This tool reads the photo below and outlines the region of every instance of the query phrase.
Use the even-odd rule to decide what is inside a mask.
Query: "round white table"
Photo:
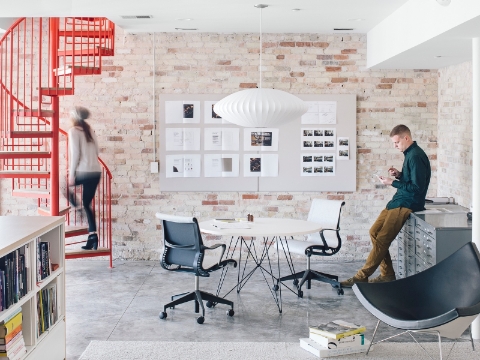
[[[319,224],[312,222],[302,220],[283,218],[255,218],[253,222],[238,222],[228,223],[219,221],[214,219],[198,223],[202,233],[220,236],[230,236],[231,238],[226,256],[232,258],[238,244],[240,257],[239,261],[237,285],[225,294],[227,295],[236,288],[238,293],[257,269],[261,270],[264,279],[268,286],[280,313],[282,312],[281,289],[281,283],[298,296],[298,291],[293,290],[283,283],[280,282],[280,254],[282,249],[291,273],[295,275],[295,271],[288,246],[288,242],[287,237],[309,234],[319,232],[322,228]],[[277,267],[278,275],[274,273],[270,257],[269,252],[273,244],[276,244],[277,256]],[[217,289],[217,296],[218,296],[226,274],[225,267]],[[262,241],[263,247],[262,251],[258,252],[254,246],[256,241]],[[252,270],[246,271],[248,260],[253,260],[255,264]],[[242,247],[246,247],[247,257],[242,261]],[[264,267],[262,264],[264,260],[268,261],[268,268]]]
[[[222,228],[222,226],[228,227],[229,223],[223,223],[213,219],[211,220],[200,222],[199,225],[201,232],[214,235],[229,236],[242,236],[246,237],[253,236],[267,237],[276,236],[289,236],[304,235],[319,232],[322,228],[319,224],[312,222],[302,220],[281,218],[257,218],[252,222],[238,222],[238,224],[248,226],[251,228]]]

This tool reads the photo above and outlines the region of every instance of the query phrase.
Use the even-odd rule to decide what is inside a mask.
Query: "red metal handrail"
[[[0,178],[12,177],[12,191],[31,197],[24,191],[35,189],[48,189],[51,182],[57,184],[58,174],[47,180],[38,173],[57,169],[61,159],[55,152],[58,135],[68,135],[65,131],[58,128],[59,113],[54,104],[58,104],[58,96],[73,94],[75,75],[87,75],[101,73],[101,56],[113,55],[114,37],[114,24],[106,18],[76,18],[70,17],[61,19],[23,18],[16,20],[0,39]],[[94,206],[99,226],[100,246],[106,248],[112,264],[111,189],[112,174],[104,162],[99,158],[102,168],[102,178],[95,197]],[[50,190],[50,195],[39,195],[38,205],[56,209],[55,200],[59,201],[55,191]],[[62,164],[66,175],[68,167],[68,138],[63,153]],[[85,223],[77,219],[75,212],[66,215],[67,225]],[[6,155],[6,151],[12,150],[25,152],[21,155]],[[38,154],[43,151],[50,154],[50,158]],[[59,209],[52,212],[59,213]]]

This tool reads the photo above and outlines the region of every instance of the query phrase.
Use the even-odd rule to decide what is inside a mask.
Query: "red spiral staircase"
[[[22,18],[17,20],[0,39],[0,178],[11,179],[12,195],[37,199],[38,213],[42,215],[64,215],[66,220],[65,234],[68,239],[67,243],[66,258],[108,256],[112,267],[111,190],[112,175],[105,163],[99,158],[102,168],[102,177],[93,202],[98,229],[99,247],[96,251],[79,250],[69,245],[85,242],[85,235],[81,239],[76,236],[87,234],[86,216],[79,210],[72,208],[65,197],[60,195],[60,188],[67,184],[68,154],[68,140],[66,131],[60,129],[60,118],[59,101],[60,97],[74,94],[75,77],[101,74],[102,57],[114,55],[114,24],[106,18],[84,17],[68,17],[63,18]]]

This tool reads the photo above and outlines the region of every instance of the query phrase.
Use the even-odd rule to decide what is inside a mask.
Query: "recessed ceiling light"
[[[297,11],[301,11],[301,9],[295,8],[296,9],[292,9],[292,11],[297,12]]]
[[[350,18],[352,19],[348,19],[348,21],[354,21],[356,22],[363,21],[366,19],[360,18]]]
[[[125,16],[121,16],[122,19],[149,19],[154,17],[150,15],[127,15]]]
[[[174,20],[181,21],[190,21],[194,19],[190,18],[177,18]]]
[[[175,28],[176,30],[183,31],[194,31],[199,29],[196,28]]]
[[[434,58],[440,58],[444,56],[441,55],[435,55]]]

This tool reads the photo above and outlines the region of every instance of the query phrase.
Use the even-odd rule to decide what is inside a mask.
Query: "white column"
[[[480,183],[480,38],[472,38],[472,69],[473,77],[472,102],[473,142],[473,153],[472,158],[473,164],[472,175],[472,204],[473,208],[472,231],[472,240],[480,250],[480,192],[478,186]],[[474,339],[480,339],[480,319],[478,316],[472,325],[472,334]]]

